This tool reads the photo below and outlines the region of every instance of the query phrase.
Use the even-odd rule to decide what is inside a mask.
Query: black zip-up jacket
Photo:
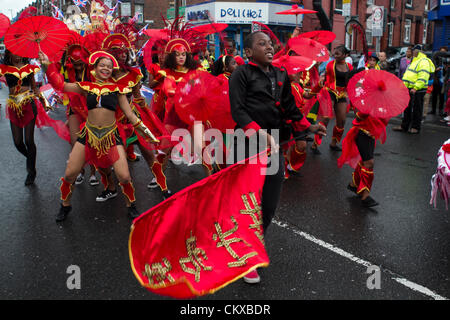
[[[274,80],[257,65],[251,62],[248,64],[240,66],[231,74],[229,81],[229,93],[232,117],[237,124],[237,127],[246,130],[251,128],[256,130],[263,129],[287,129],[290,125],[295,137],[301,136],[300,132],[305,130],[311,125],[302,114],[296,105],[294,96],[292,95],[290,82],[286,70],[271,65],[270,68]]]

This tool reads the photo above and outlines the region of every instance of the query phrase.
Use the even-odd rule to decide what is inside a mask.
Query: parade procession
[[[447,10],[446,4],[430,1],[352,1],[245,1],[49,0],[25,1],[15,14],[10,0],[0,6],[0,137],[1,186],[2,256],[0,299],[193,299],[255,300],[314,299],[450,299],[450,234],[448,205],[450,194],[450,87],[447,46],[436,41],[450,26],[447,20],[431,20],[434,11]],[[422,20],[407,16],[423,4],[428,15]],[[397,4],[409,10],[403,20],[395,18]],[[403,49],[392,54],[396,36]],[[381,19],[385,31],[378,35],[377,19]],[[80,278],[72,278],[70,270],[81,273]],[[176,311],[182,315],[190,314],[187,308]],[[415,26],[402,26],[409,18]],[[267,304],[261,312],[270,312]]]

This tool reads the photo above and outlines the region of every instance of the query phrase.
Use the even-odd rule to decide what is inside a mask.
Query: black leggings
[[[36,146],[34,140],[34,131],[37,113],[36,109],[36,105],[32,102],[32,107],[34,115],[34,119],[29,122],[23,129],[10,122],[11,130],[14,144],[18,151],[22,154],[27,158],[27,173],[36,173]]]
[[[355,139],[356,144],[363,162],[366,161],[370,160],[374,158],[375,140],[360,130],[357,135]]]

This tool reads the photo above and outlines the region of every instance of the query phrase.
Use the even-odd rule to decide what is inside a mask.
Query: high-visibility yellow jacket
[[[402,79],[406,87],[410,89],[421,90],[427,89],[429,79],[431,74],[435,72],[435,67],[432,61],[423,53],[419,52],[417,57],[414,58],[404,74]]]

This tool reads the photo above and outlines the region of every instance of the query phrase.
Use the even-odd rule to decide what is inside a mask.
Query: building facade
[[[433,49],[434,50],[439,50],[440,47],[446,46],[450,48],[450,0],[429,0],[430,9],[428,13],[428,19],[434,23]]]

